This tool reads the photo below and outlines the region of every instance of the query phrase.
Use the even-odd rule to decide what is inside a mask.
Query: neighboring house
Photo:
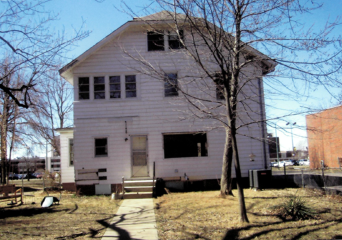
[[[62,180],[64,185],[73,185],[74,167],[76,186],[84,191],[93,192],[96,184],[110,184],[113,190],[121,184],[122,178],[152,178],[154,167],[156,178],[171,179],[179,179],[186,174],[190,180],[219,179],[221,175],[222,159],[225,140],[225,131],[218,127],[217,122],[211,119],[195,119],[187,120],[184,116],[190,107],[183,101],[182,94],[174,86],[143,73],[143,67],[132,57],[142,57],[159,69],[163,69],[168,80],[182,87],[180,78],[185,76],[193,70],[193,74],[197,73],[191,58],[186,55],[177,38],[168,31],[167,12],[163,11],[143,18],[136,18],[126,23],[60,70],[61,76],[74,86],[74,129],[61,129]],[[265,60],[249,69],[251,76],[255,76],[254,96],[257,100],[252,102],[249,107],[254,110],[249,113],[258,122],[238,130],[241,134],[252,135],[252,139],[238,135],[242,176],[247,178],[249,169],[260,169],[267,168],[268,156],[268,149],[266,137],[266,125],[263,121],[265,114],[263,99],[262,76],[273,70],[276,64]],[[218,101],[222,98],[215,92],[216,86],[211,82],[213,99]],[[156,33],[148,24],[158,24],[158,28],[161,32]],[[199,91],[195,86],[188,90],[195,94]],[[74,145],[74,153],[70,154],[70,140]],[[187,33],[185,28],[182,33],[186,39]],[[253,54],[262,54],[254,50]]]
[[[341,164],[338,158],[342,159],[342,143],[341,139],[342,131],[342,106],[338,106],[313,114],[307,115],[306,119],[308,142],[308,148],[311,168],[321,168],[321,160],[323,160],[326,167],[337,168],[341,167]]]

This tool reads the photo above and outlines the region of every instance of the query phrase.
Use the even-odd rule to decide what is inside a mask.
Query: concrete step
[[[152,198],[152,191],[151,193],[141,192],[128,192],[128,193],[126,192],[123,196],[124,199],[133,199],[148,198]]]
[[[153,190],[153,186],[125,186],[125,192],[152,192]]]
[[[153,180],[151,179],[152,180],[148,179],[150,180],[125,180],[124,185],[125,183],[125,187],[128,186],[153,186]]]

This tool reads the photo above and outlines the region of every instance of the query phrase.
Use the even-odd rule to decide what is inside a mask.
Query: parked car
[[[36,178],[41,179],[42,178],[44,174],[39,172],[35,172],[37,173],[33,173],[33,174],[35,177]]]
[[[300,161],[299,159],[299,165],[309,166],[310,164],[309,160],[305,159],[301,159]]]
[[[17,180],[18,178],[18,174],[14,173],[9,173],[9,179],[13,180]]]

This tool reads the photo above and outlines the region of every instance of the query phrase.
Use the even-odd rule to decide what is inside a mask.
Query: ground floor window
[[[107,149],[107,138],[96,138],[95,141],[95,156],[108,156]]]
[[[163,134],[164,146],[164,158],[172,158],[193,157],[199,157],[208,156],[207,145],[208,147],[207,140],[207,134],[202,132],[200,133],[191,133],[169,134]]]

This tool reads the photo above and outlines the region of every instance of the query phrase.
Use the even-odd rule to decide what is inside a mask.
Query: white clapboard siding
[[[74,166],[70,164],[70,160],[69,143],[69,139],[73,139],[73,131],[71,130],[68,130],[60,132],[60,137],[61,157],[61,177],[62,183],[72,183],[75,181],[75,177]]]
[[[123,176],[127,178],[131,178],[131,144],[130,135],[137,135],[142,134],[148,136],[148,165],[150,177],[152,175],[153,161],[156,165],[156,177],[166,178],[183,176],[185,172],[190,179],[218,179],[221,175],[223,149],[225,142],[225,132],[223,128],[210,131],[208,130],[219,126],[217,122],[210,120],[180,121],[181,111],[186,111],[187,107],[180,97],[172,98],[164,97],[164,83],[151,77],[139,73],[140,65],[125,54],[124,50],[135,56],[144,58],[151,63],[167,72],[177,73],[179,77],[198,71],[189,57],[187,57],[181,49],[177,52],[147,52],[146,32],[139,30],[128,30],[115,39],[102,47],[73,69],[75,94],[74,113],[74,150],[74,163],[76,170],[105,168],[108,170],[101,176],[107,176],[107,180],[93,181],[84,181],[88,184],[93,183],[107,184],[114,183],[120,183]],[[137,75],[137,87],[138,97],[134,99],[78,100],[78,77],[87,77],[102,76],[129,75],[131,74]],[[207,132],[208,150],[208,157],[179,158],[175,159],[164,159],[163,140],[163,133],[197,132],[202,131]],[[264,167],[264,154],[261,129],[259,124],[252,124],[239,130],[239,134],[252,136],[258,140],[238,135],[238,142],[242,173],[243,178],[248,176],[248,169],[259,169]],[[242,124],[250,118],[260,122],[261,118],[260,111],[259,98],[259,86],[257,79],[244,88],[244,93],[253,97],[248,102],[251,111],[244,109],[240,106],[241,118],[238,122]],[[108,141],[108,157],[95,157],[94,138],[106,137]],[[72,167],[64,168],[62,163],[64,175],[62,181],[70,181],[73,175]],[[260,76],[261,69],[258,66],[246,69],[246,74],[252,76]],[[249,156],[252,152],[255,156],[255,161],[251,162]],[[189,88],[189,92],[197,92],[197,87]],[[68,151],[62,151],[63,157],[68,157]],[[90,90],[94,90],[91,85]],[[127,135],[125,132],[127,125]]]

